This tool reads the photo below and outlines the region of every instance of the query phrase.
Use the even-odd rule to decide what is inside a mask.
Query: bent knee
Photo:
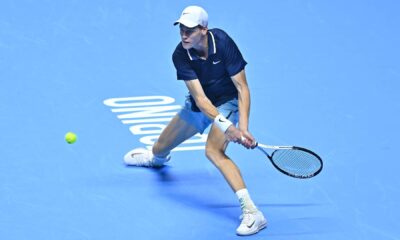
[[[208,159],[214,163],[214,164],[219,165],[225,160],[227,159],[227,157],[222,149],[217,149],[209,147],[206,146],[206,149],[205,154]]]

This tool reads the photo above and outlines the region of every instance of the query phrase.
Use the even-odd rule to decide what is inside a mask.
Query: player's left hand
[[[241,141],[242,133],[233,125],[231,125],[227,130],[225,133],[225,136],[227,140],[235,143],[240,143]]]
[[[242,130],[241,133],[242,135],[240,143],[241,144],[248,149],[253,149],[255,146],[256,142],[254,138],[250,132],[246,130]]]

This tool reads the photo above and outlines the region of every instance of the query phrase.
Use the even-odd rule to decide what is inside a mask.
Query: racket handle
[[[253,149],[256,148],[258,146],[258,142],[254,142],[256,143],[254,145],[249,148]],[[241,140],[243,143],[246,139],[244,136],[241,136]]]

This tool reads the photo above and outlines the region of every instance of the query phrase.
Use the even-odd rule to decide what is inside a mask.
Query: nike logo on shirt
[[[220,63],[222,61],[220,60],[218,61],[213,61],[213,63],[214,65]]]

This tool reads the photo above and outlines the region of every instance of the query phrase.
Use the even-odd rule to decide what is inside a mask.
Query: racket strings
[[[313,174],[317,172],[322,167],[320,161],[317,157],[312,154],[305,151],[300,150],[296,149],[292,149],[288,150],[276,150],[272,155],[272,160],[276,165],[280,169],[293,175],[300,176],[308,176]]]

